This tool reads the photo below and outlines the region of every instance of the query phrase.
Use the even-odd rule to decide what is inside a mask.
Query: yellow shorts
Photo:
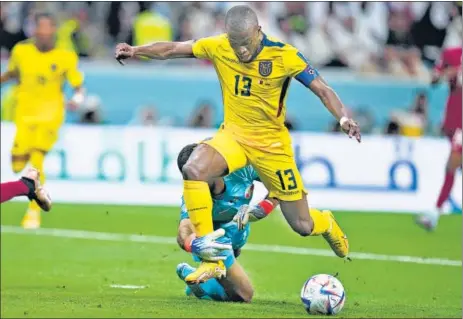
[[[18,122],[16,125],[16,133],[12,150],[12,155],[17,156],[28,155],[32,150],[36,150],[44,152],[48,152],[51,150],[58,139],[59,128],[54,125],[49,125],[45,123],[24,123]]]
[[[281,148],[273,149],[271,153],[239,143],[232,133],[223,128],[221,128],[212,139],[201,142],[211,146],[223,156],[228,165],[229,174],[249,164],[251,164],[257,172],[261,180],[269,192],[269,196],[284,201],[293,201],[300,200],[303,196],[307,194],[302,179],[298,170],[290,143],[282,143]],[[290,141],[289,133],[288,135],[288,141]]]

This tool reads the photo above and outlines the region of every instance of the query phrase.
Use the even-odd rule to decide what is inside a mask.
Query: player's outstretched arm
[[[340,99],[336,93],[326,82],[321,76],[317,76],[310,84],[309,87],[312,92],[317,95],[325,106],[330,112],[340,123],[342,129],[350,138],[355,137],[359,143],[361,139],[360,129],[357,123],[353,120],[348,117],[347,111]]]
[[[180,58],[193,58],[193,47],[192,49],[193,40],[189,41],[183,42],[157,42],[150,44],[139,46],[131,46],[125,43],[117,44],[115,52],[115,58],[119,61],[134,57],[143,57],[152,59],[161,60]]]

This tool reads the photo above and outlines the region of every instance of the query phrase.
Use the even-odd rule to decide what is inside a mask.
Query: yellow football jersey
[[[63,90],[66,79],[72,87],[78,87],[82,85],[83,81],[83,75],[78,69],[78,57],[74,52],[58,48],[55,48],[47,52],[43,52],[39,51],[32,40],[27,40],[18,43],[14,47],[8,65],[8,70],[17,72],[18,76],[18,84],[16,90],[16,121],[41,123],[39,122],[44,122],[60,124],[64,121],[65,113],[65,96]]]
[[[248,145],[253,144],[257,147],[264,147],[280,141],[284,136],[288,134],[284,124],[286,113],[285,103],[289,86],[292,78],[295,77],[307,87],[318,74],[317,70],[313,69],[301,53],[294,47],[263,35],[262,49],[257,55],[254,60],[248,63],[243,63],[238,60],[229,42],[226,34],[221,35],[199,39],[193,43],[193,53],[196,58],[207,59],[213,63],[221,85],[224,109],[224,125],[233,131],[239,142]]]

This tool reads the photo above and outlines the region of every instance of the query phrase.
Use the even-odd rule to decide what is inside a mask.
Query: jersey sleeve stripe
[[[284,104],[284,100],[289,86],[290,80],[292,78],[288,77],[284,82],[282,86],[282,90],[280,95],[279,104],[277,115],[278,118],[281,115]]]
[[[285,46],[285,43],[280,42],[276,42],[269,40],[265,34],[262,40],[262,42],[263,46],[272,47],[279,47],[281,48]]]
[[[306,59],[304,55],[300,52],[299,53],[298,51],[297,56],[303,60],[306,64],[309,64],[308,60]]]

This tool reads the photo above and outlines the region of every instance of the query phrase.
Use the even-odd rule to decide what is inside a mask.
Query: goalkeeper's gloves
[[[254,222],[258,220],[262,219],[269,215],[273,211],[274,207],[272,202],[266,199],[256,205],[250,206],[245,204],[240,207],[237,214],[235,215],[233,219],[238,225],[238,230],[243,230],[248,222]]]
[[[227,253],[232,250],[232,246],[230,238],[224,237],[225,233],[225,229],[220,228],[212,233],[202,237],[198,238],[194,237],[184,244],[185,250],[197,256],[202,260],[211,261],[225,260],[227,257]]]

